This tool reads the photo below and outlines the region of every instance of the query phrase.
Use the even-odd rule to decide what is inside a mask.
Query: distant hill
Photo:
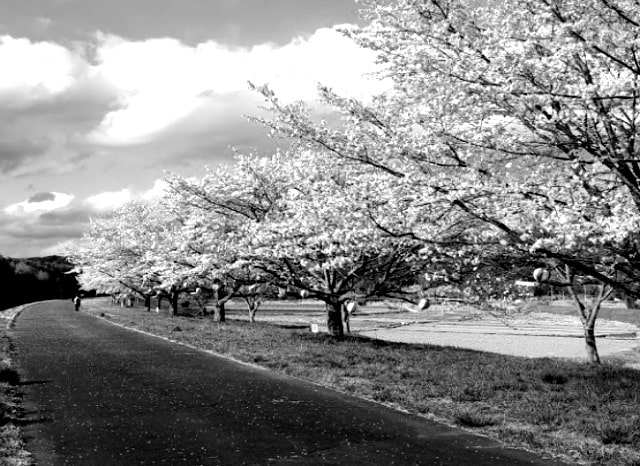
[[[0,310],[31,302],[52,299],[70,299],[77,293],[79,288],[75,276],[67,273],[72,269],[72,265],[67,262],[63,257],[54,256],[27,258],[12,258],[0,256]]]

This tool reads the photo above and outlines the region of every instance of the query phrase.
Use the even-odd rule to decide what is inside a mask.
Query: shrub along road
[[[554,464],[526,452],[504,448],[495,441],[475,436],[314,385],[121,328],[86,314],[74,312],[71,302],[49,303],[30,306],[16,319],[13,335],[16,346],[15,360],[21,375],[27,417],[38,420],[25,428],[27,447],[40,465],[183,464],[366,464],[489,465]]]

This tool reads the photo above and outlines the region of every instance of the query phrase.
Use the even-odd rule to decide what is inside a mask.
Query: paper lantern
[[[423,310],[428,309],[430,305],[430,301],[426,298],[421,298],[418,304],[418,308],[421,310]]]
[[[550,273],[548,269],[544,268],[538,268],[534,270],[533,274],[533,278],[534,278],[536,282],[541,283],[546,282],[550,277]]]
[[[349,314],[350,314],[354,313],[357,309],[357,304],[355,301],[351,301],[346,305],[346,309]]]
[[[286,297],[287,291],[285,288],[279,288],[278,291],[278,296],[279,298],[283,298]]]
[[[307,298],[309,296],[309,292],[306,290],[301,290],[300,292],[300,296],[303,298]]]

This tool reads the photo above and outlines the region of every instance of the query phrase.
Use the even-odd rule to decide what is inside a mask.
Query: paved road
[[[495,442],[470,435],[307,383],[236,363],[195,350],[117,327],[89,315],[74,312],[70,302],[50,303],[29,306],[16,320],[13,331],[16,348],[16,360],[23,384],[27,414],[35,421],[26,426],[27,445],[40,465],[141,465],[145,464],[188,465],[293,464],[316,465],[496,465],[553,464],[528,453],[503,448]]]

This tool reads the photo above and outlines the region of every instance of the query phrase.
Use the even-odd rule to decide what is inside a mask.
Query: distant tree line
[[[75,274],[68,273],[73,268],[63,257],[55,256],[28,258],[12,258],[0,256],[0,310],[31,302],[52,299],[71,299],[79,290]]]

